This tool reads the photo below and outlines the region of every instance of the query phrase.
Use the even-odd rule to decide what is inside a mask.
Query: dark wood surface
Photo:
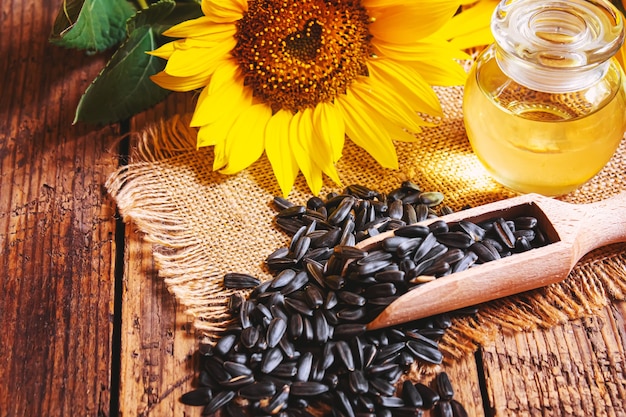
[[[0,278],[0,417],[43,416],[200,416],[200,409],[182,406],[177,399],[193,385],[193,353],[197,343],[189,321],[157,276],[149,245],[144,242],[141,233],[131,224],[124,225],[116,216],[115,206],[103,185],[128,150],[119,136],[161,117],[191,109],[190,95],[173,95],[164,103],[124,124],[102,127],[71,124],[80,95],[103,66],[107,55],[95,57],[49,45],[47,40],[60,0],[47,2],[0,0]],[[614,303],[595,316],[546,330],[498,336],[496,340],[447,368],[457,389],[456,396],[467,408],[471,416],[626,416],[626,303]]]

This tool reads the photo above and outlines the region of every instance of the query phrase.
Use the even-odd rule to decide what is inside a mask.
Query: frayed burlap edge
[[[270,203],[273,196],[279,194],[268,163],[263,160],[239,175],[226,177],[211,171],[212,153],[208,149],[195,150],[195,130],[188,128],[188,117],[175,117],[140,132],[131,163],[112,175],[106,185],[126,220],[132,220],[155,247],[154,255],[160,275],[171,291],[194,319],[194,326],[205,339],[213,341],[228,324],[227,300],[232,291],[222,289],[222,279],[225,272],[246,272],[265,279],[270,276],[262,264],[269,251],[285,245],[288,239],[272,225],[273,210]],[[440,345],[447,359],[452,360],[475,350],[478,345],[489,342],[497,331],[524,331],[550,326],[597,312],[613,299],[626,299],[626,255],[622,244],[594,251],[580,262],[565,281],[546,288],[483,304],[476,316],[456,318]],[[473,178],[463,173],[479,170],[476,161],[468,162],[467,145],[449,147],[447,141],[456,144],[460,138],[449,137],[450,133],[463,136],[462,121],[458,114],[449,115],[440,126],[446,137],[439,133],[429,135],[428,149],[405,152],[411,144],[398,144],[400,164],[406,168],[395,171],[372,168],[372,175],[359,164],[375,164],[361,149],[347,143],[344,155],[351,155],[346,163],[339,162],[338,168],[343,184],[359,183],[388,192],[403,180],[410,179],[430,189],[444,191],[449,205],[459,208],[467,204],[474,206],[515,195],[491,181],[484,175]],[[572,202],[589,202],[605,198],[624,189],[622,175],[623,165],[620,157],[606,166],[605,172],[581,189],[562,199]],[[306,185],[300,177],[290,197],[293,201],[303,203],[309,197]],[[258,208],[252,214],[248,203],[254,200]],[[323,192],[342,190],[332,185],[324,188]],[[443,104],[455,101],[446,99],[443,89]],[[605,192],[599,195],[589,192],[597,189]],[[451,91],[457,102],[459,91]],[[446,164],[440,164],[437,158],[445,158]],[[617,154],[625,153],[623,143]],[[607,191],[606,182],[613,187]]]

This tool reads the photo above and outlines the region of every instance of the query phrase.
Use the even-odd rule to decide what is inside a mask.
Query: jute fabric
[[[222,282],[225,272],[245,272],[266,280],[271,277],[264,265],[265,258],[272,252],[288,243],[289,237],[275,227],[273,220],[276,213],[271,200],[281,194],[267,159],[263,157],[251,167],[237,175],[225,176],[211,170],[213,157],[211,148],[195,149],[195,130],[188,127],[189,115],[161,122],[137,133],[139,138],[129,165],[122,167],[109,178],[107,186],[125,220],[133,221],[153,246],[159,274],[170,290],[192,317],[200,336],[213,341],[228,324],[227,301],[231,291],[224,289]],[[361,184],[383,192],[391,191],[404,180],[410,180],[420,185],[424,191],[442,191],[445,196],[445,204],[457,210],[467,205],[477,206],[517,195],[491,179],[473,154],[465,133],[462,117],[462,88],[437,89],[446,116],[437,125],[419,134],[416,143],[397,143],[399,170],[383,169],[364,151],[347,140],[342,157],[337,166],[342,183],[338,186],[327,179],[322,194],[341,190],[349,184]],[[474,350],[478,344],[486,342],[498,331],[521,331],[550,325],[592,314],[613,299],[624,299],[626,295],[626,245],[618,244],[595,251],[580,261],[567,279],[555,285],[481,305],[478,315],[456,319],[440,345],[448,360]],[[599,201],[626,190],[626,139],[603,171],[580,189],[560,199],[577,204]],[[300,175],[288,199],[303,205],[311,195]]]

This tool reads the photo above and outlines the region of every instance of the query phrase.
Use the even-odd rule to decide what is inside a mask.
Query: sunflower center
[[[345,93],[348,87],[357,77],[367,75],[367,61],[371,56],[370,35],[368,30],[369,16],[358,0],[248,0],[248,10],[239,22],[236,36],[237,44],[232,53],[238,61],[244,76],[244,82],[253,92],[254,97],[270,105],[274,112],[283,109],[295,112],[308,108],[314,108],[318,103],[332,101],[337,95]]]

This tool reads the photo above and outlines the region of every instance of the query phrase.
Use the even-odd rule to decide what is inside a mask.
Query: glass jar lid
[[[504,0],[499,3],[492,18],[491,28],[498,47],[496,58],[501,68],[508,76],[523,85],[535,90],[555,93],[580,90],[594,83],[603,77],[608,67],[608,61],[619,49],[624,41],[623,15],[611,4],[603,0]]]

